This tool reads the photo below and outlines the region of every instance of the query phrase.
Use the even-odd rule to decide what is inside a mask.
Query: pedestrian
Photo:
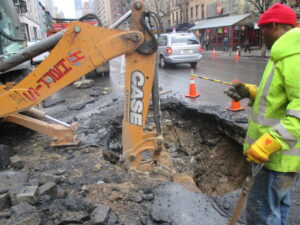
[[[228,50],[229,40],[227,36],[225,36],[223,40],[223,51],[228,52]]]
[[[200,43],[201,43],[202,39],[203,39],[201,35],[201,33],[197,32],[200,34],[196,35],[197,36]]]
[[[258,24],[262,31],[263,38],[268,49],[270,49],[270,58],[266,67],[260,84],[258,89],[253,85],[239,83],[224,92],[232,98],[237,101],[243,98],[250,98],[253,107],[252,112],[249,117],[249,124],[246,137],[244,143],[244,153],[248,161],[254,165],[262,163],[263,167],[254,178],[254,181],[249,193],[246,206],[246,219],[248,225],[287,225],[288,213],[291,202],[291,187],[297,175],[300,171],[300,93],[299,89],[300,85],[300,28],[295,28],[296,18],[296,14],[290,7],[277,3],[262,14],[259,19]]]
[[[201,43],[205,50],[205,40],[206,39],[202,38],[200,43]]]
[[[204,42],[205,42],[205,50],[208,51],[209,43],[209,41],[207,37]]]
[[[246,54],[247,50],[248,50],[250,54],[251,52],[250,43],[249,39],[246,39],[245,43],[244,41],[244,50]]]

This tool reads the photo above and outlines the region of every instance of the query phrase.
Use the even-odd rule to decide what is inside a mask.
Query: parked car
[[[196,67],[198,62],[202,57],[201,50],[202,52],[202,47],[196,35],[192,33],[183,33],[177,32],[179,33],[166,33],[162,34],[158,39],[158,43],[159,45],[158,50],[159,66],[163,68],[169,65],[184,63],[189,63],[192,68]]]

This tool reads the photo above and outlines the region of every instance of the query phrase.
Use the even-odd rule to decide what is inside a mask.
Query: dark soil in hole
[[[183,113],[179,115],[178,111],[163,111],[163,134],[165,142],[165,146],[173,158],[177,172],[182,172],[193,177],[197,185],[202,192],[211,196],[221,195],[240,188],[248,172],[248,163],[246,162],[242,153],[242,146],[234,140],[230,138],[219,130],[217,122],[208,116],[192,115],[187,107]]]

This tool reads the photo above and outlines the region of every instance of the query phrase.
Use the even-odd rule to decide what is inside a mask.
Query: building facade
[[[95,11],[94,0],[90,0],[88,1],[89,3],[89,13],[93,13],[94,15]]]
[[[257,46],[260,44],[259,31],[255,25],[256,19],[254,15],[250,11],[249,6],[245,0],[226,0],[220,1],[213,1],[209,2],[206,6],[206,18],[204,19],[195,21],[195,26],[191,28],[196,34],[202,42],[208,44],[210,49],[215,49],[220,50],[225,49],[224,39],[229,39],[229,46],[231,50],[235,50],[244,46],[244,43],[249,41],[252,46]]]
[[[185,23],[193,23],[200,20],[207,18],[207,6],[213,1],[209,0],[171,0],[170,3],[170,25],[172,26]]]
[[[95,12],[94,1],[92,0],[88,0],[90,1],[84,1],[83,4],[82,9],[82,13],[83,15],[90,14],[94,14]]]
[[[103,25],[103,26],[107,27],[112,23],[111,14],[111,4],[110,0],[94,0],[94,3],[95,13],[99,18],[101,21]]]
[[[55,10],[54,1],[52,0],[40,0],[39,2],[44,6],[47,11],[49,11],[52,16],[55,15]]]
[[[100,19],[103,25],[107,27],[114,23],[116,21],[129,10],[130,10],[131,4],[131,0],[94,0],[95,13]]]
[[[82,0],[74,0],[75,13],[75,17],[78,18],[82,17],[83,14],[82,9]]]
[[[110,0],[111,4],[111,19],[113,24],[116,21],[129,10],[130,10],[131,4],[131,0]]]
[[[39,21],[38,0],[17,0],[13,2],[15,6],[18,14],[19,19],[21,23],[23,31],[25,35],[27,41],[37,40],[41,38],[42,38],[39,22]]]
[[[90,11],[89,2],[83,2],[82,11],[82,15],[86,15],[86,14],[90,13]]]
[[[54,12],[54,7],[53,0],[14,0],[13,2],[17,12],[19,19],[21,23],[23,32],[25,37],[27,41],[33,41],[43,39],[46,37],[47,24],[48,20],[52,18],[51,14]]]

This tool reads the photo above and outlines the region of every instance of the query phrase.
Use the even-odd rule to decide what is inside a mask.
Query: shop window
[[[209,38],[209,42],[211,43],[215,43],[216,41],[216,33],[217,29],[210,29],[210,32],[208,34]]]
[[[240,37],[241,33],[240,30],[235,30],[234,35],[234,43],[239,43],[240,41]]]
[[[37,32],[37,28],[35,27],[33,27],[34,37],[35,40],[39,39],[38,38]]]

